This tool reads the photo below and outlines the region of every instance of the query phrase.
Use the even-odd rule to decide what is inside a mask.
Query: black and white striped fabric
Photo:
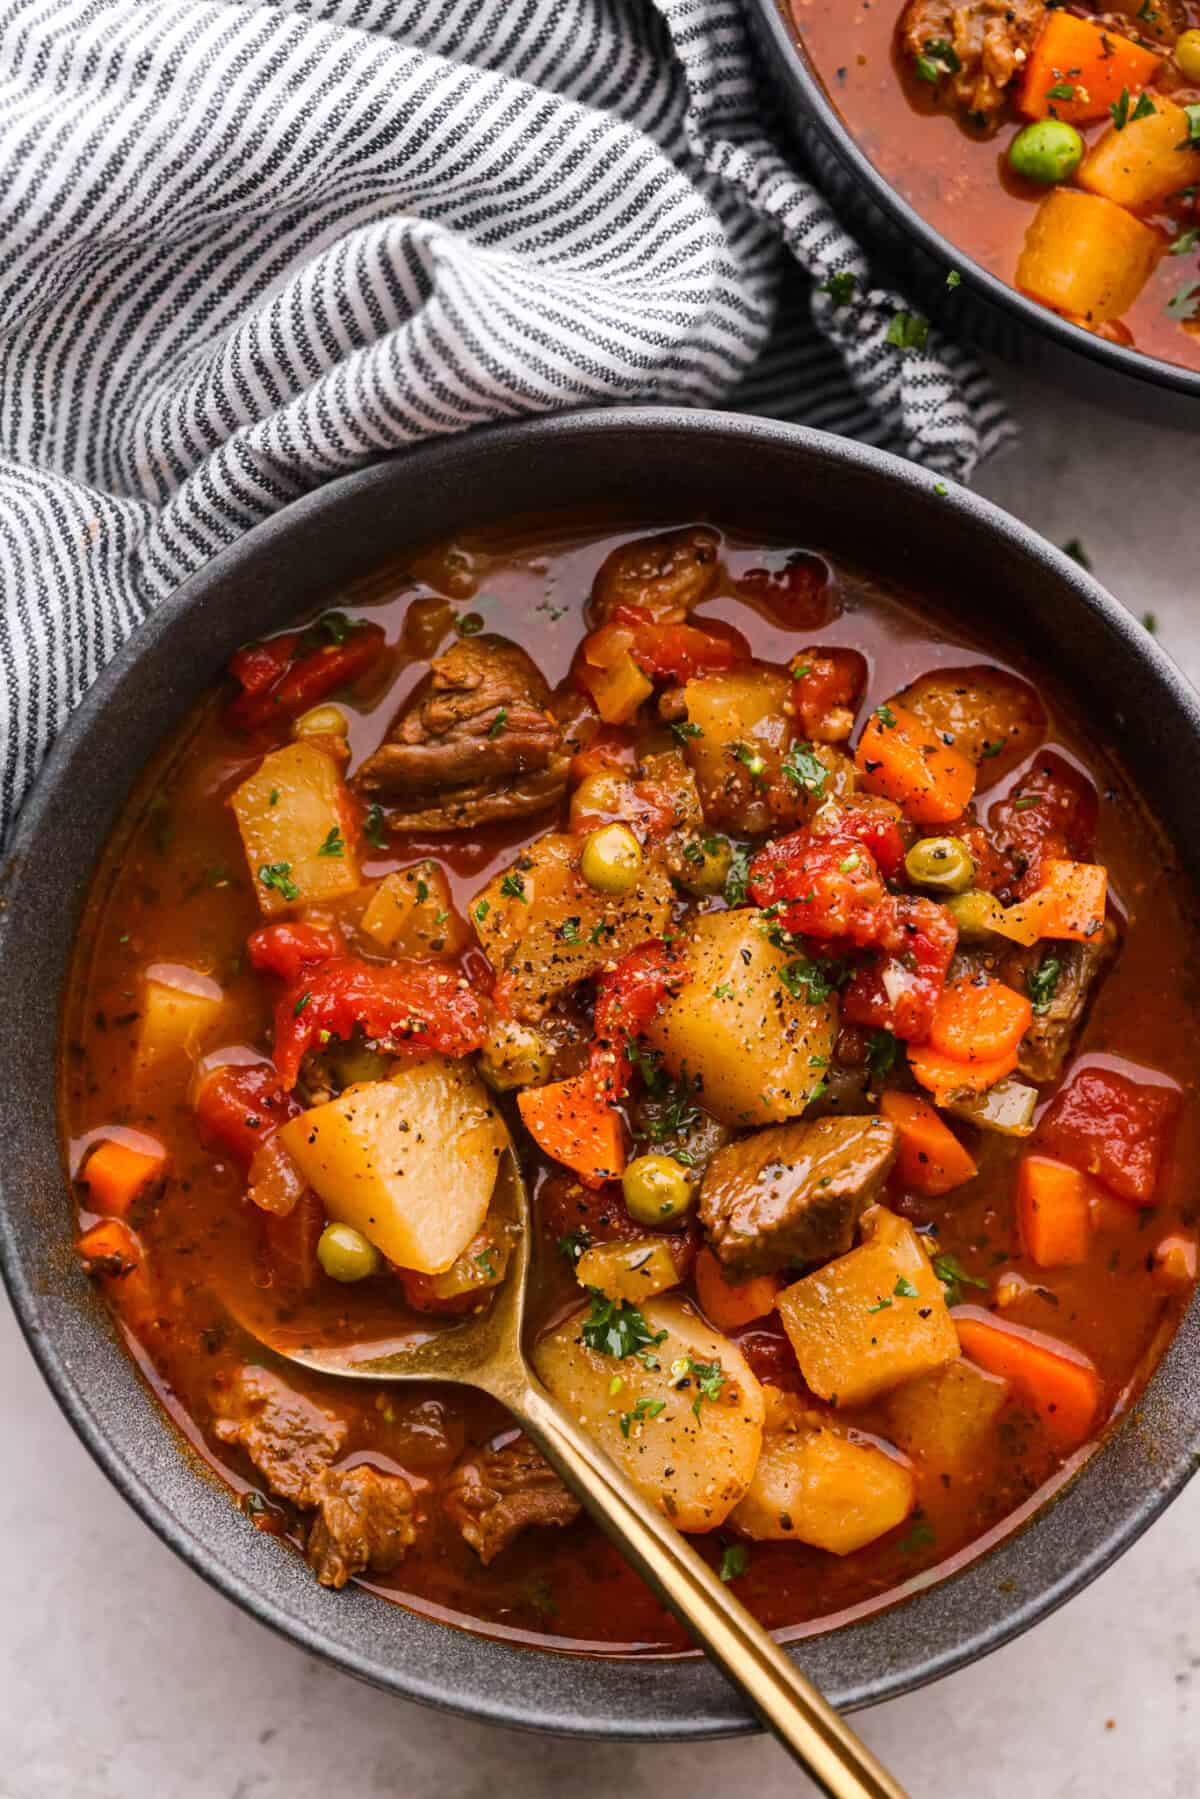
[[[983,376],[966,356],[932,334],[925,352],[902,352],[885,341],[901,297],[874,287],[858,248],[764,130],[763,95],[736,0],[301,0],[269,5],[210,0],[2,0],[0,15],[0,833],[5,832],[58,725],[108,657],[153,604],[225,544],[292,498],[384,451],[498,418],[621,401],[745,406],[885,443],[963,478],[1011,429]],[[818,286],[837,270],[854,272],[858,299],[837,309]]]

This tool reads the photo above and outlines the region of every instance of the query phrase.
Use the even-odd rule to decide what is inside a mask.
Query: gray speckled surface
[[[769,1742],[653,1749],[541,1742],[435,1715],[359,1687],[280,1642],[209,1590],[156,1541],[107,1484],[60,1418],[5,1310],[0,1325],[7,1376],[0,1399],[12,1448],[0,1503],[11,1546],[0,1633],[0,1793],[7,1799],[135,1799],[168,1793],[181,1799],[316,1799],[317,1795],[527,1794],[533,1799],[575,1790],[702,1799],[753,1782],[766,1798],[806,1789]],[[1031,1635],[940,1685],[859,1718],[864,1733],[916,1795],[1008,1799],[1017,1783],[1036,1799],[1115,1794],[1134,1787],[1149,1799],[1192,1796],[1200,1659],[1200,1487],[1194,1487],[1107,1576]],[[1195,679],[1200,676],[1200,625],[1195,624],[1194,532],[1186,533],[1188,440],[1112,419],[1003,375],[1028,423],[1024,447],[985,477],[984,490],[1059,541],[1082,537],[1101,577],[1135,612],[1154,611],[1163,641]]]

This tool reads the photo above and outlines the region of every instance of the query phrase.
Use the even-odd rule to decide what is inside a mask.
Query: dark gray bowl
[[[55,1396],[95,1459],[157,1533],[212,1583],[260,1619],[349,1672],[410,1697],[511,1725],[629,1739],[701,1738],[753,1729],[751,1715],[710,1667],[694,1658],[632,1663],[547,1654],[446,1628],[358,1590],[335,1595],[317,1586],[301,1559],[249,1527],[224,1490],[189,1457],[141,1380],[71,1252],[72,1210],[57,1139],[55,1072],[60,1000],[80,907],[92,869],[138,771],[247,636],[274,629],[416,542],[525,513],[598,505],[624,521],[712,518],[826,546],[935,594],[971,626],[1004,624],[1070,684],[1101,732],[1118,735],[1133,776],[1156,794],[1160,814],[1192,879],[1200,878],[1200,708],[1195,694],[1146,634],[1076,565],[990,504],[885,454],[812,432],[737,416],[639,409],[555,417],[448,440],[335,482],[248,535],[165,602],[100,678],[61,737],[19,822],[3,873],[0,939],[5,994],[0,1059],[9,1145],[0,1197],[0,1256],[15,1309]],[[1200,1307],[1194,1304],[1141,1402],[1067,1489],[1026,1528],[946,1582],[916,1591],[890,1610],[805,1642],[795,1653],[836,1704],[852,1708],[906,1692],[996,1647],[1075,1593],[1135,1539],[1191,1475],[1200,1453]]]
[[[1045,380],[1140,419],[1188,430],[1200,430],[1200,373],[1098,337],[1030,299],[955,246],[888,182],[852,136],[793,33],[785,0],[743,0],[780,105],[783,120],[846,223],[877,256],[881,269],[953,337],[970,336],[980,347],[1039,373]],[[962,282],[950,291],[946,278],[953,269]]]

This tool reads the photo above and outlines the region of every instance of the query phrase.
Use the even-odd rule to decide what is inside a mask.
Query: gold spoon
[[[239,1315],[238,1323],[277,1356],[318,1372],[356,1380],[447,1382],[480,1389],[505,1405],[586,1508],[818,1785],[832,1799],[907,1799],[906,1794],[818,1691],[667,1519],[646,1499],[536,1379],[521,1349],[525,1296],[530,1257],[529,1200],[512,1150],[504,1156],[492,1205],[492,1214],[514,1226],[512,1257],[491,1307],[458,1324],[404,1345],[316,1348],[296,1344],[293,1333],[272,1339],[259,1321]]]

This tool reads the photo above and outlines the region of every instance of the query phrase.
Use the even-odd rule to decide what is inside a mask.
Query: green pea
[[[1010,165],[1016,174],[1046,187],[1070,178],[1082,160],[1085,147],[1080,133],[1066,121],[1047,118],[1031,123],[1018,132],[1009,147],[1008,154]]]
[[[613,823],[601,827],[588,835],[583,848],[580,867],[584,879],[597,891],[610,894],[622,894],[630,890],[638,880],[643,864],[642,851],[637,839],[626,824]]]
[[[488,1084],[500,1092],[543,1084],[549,1081],[552,1071],[552,1057],[548,1046],[536,1030],[512,1020],[496,1021],[481,1048],[479,1071]]]
[[[723,893],[733,858],[732,846],[726,837],[705,833],[688,839],[682,846],[682,868],[678,876],[681,885],[691,893],[701,896]]]
[[[317,1245],[318,1258],[325,1273],[335,1280],[347,1283],[359,1281],[378,1272],[382,1264],[380,1253],[370,1241],[357,1229],[341,1223],[330,1223],[323,1230]]]
[[[1191,28],[1182,32],[1176,40],[1174,47],[1175,60],[1181,73],[1189,83],[1200,84],[1200,29]]]
[[[982,941],[991,934],[996,918],[1003,919],[1003,909],[993,895],[979,890],[971,890],[950,898],[947,908],[957,922],[960,938],[965,941]]]
[[[921,838],[908,852],[905,859],[906,874],[915,885],[950,894],[961,894],[970,887],[974,878],[974,864],[966,844],[958,837]]]
[[[653,1227],[670,1223],[690,1209],[694,1196],[693,1186],[682,1166],[671,1156],[659,1153],[649,1153],[636,1158],[626,1166],[622,1179],[625,1202],[632,1217],[641,1224]]]

